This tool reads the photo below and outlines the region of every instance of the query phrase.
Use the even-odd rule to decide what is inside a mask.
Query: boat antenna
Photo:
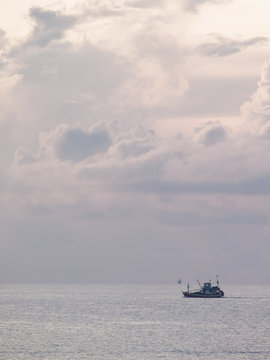
[[[187,285],[187,290],[189,294],[189,282]]]
[[[218,273],[216,276],[217,285],[219,288],[219,286]]]
[[[199,283],[200,289],[202,287],[198,279],[197,278],[198,285]]]

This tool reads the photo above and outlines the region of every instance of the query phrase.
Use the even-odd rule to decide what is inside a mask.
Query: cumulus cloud
[[[180,69],[172,72],[167,70],[160,66],[160,63],[154,59],[144,59],[137,63],[133,70],[133,74],[127,81],[120,90],[120,96],[126,100],[128,106],[137,103],[146,108],[150,108],[166,106],[177,103],[180,98],[188,89],[188,82],[182,75]],[[125,94],[129,94],[126,97]]]
[[[53,158],[56,158],[62,161],[80,161],[88,157],[106,152],[112,144],[112,140],[108,130],[99,124],[89,129],[84,129],[78,124],[73,126],[65,124],[58,125],[55,130],[47,133],[41,133],[39,137],[40,141],[39,149],[36,155],[33,155],[30,151],[23,148],[19,148],[16,153],[15,161],[20,164],[24,164],[31,163],[35,161],[49,161]]]
[[[106,129],[97,127],[86,131],[79,127],[75,127],[71,128],[66,126],[59,126],[56,130],[55,134],[56,138],[54,141],[56,154],[60,160],[68,160],[79,161],[88,157],[96,154],[105,152],[108,150],[112,143],[111,137]]]
[[[30,11],[30,17],[34,20],[35,24],[31,37],[28,41],[31,44],[36,45],[41,47],[45,46],[55,39],[61,39],[63,35],[66,30],[73,26],[76,21],[76,17],[69,15],[65,15],[59,12],[58,12],[37,7],[33,7]]]
[[[119,155],[121,159],[132,158],[137,157],[143,154],[147,153],[153,149],[158,145],[158,140],[154,133],[151,131],[149,131],[145,133],[143,137],[136,137],[138,136],[123,138],[124,139],[119,139],[111,149],[111,153],[113,153]]]
[[[155,26],[149,27],[144,27],[142,32],[136,36],[135,40],[136,48],[139,53],[139,56],[146,58],[152,58],[158,60],[163,68],[169,71],[173,71],[177,69],[177,66],[179,66],[183,63],[186,51],[186,50],[182,48],[174,37],[169,34],[160,33],[159,29]]]
[[[31,151],[23,147],[19,147],[15,152],[14,160],[15,164],[30,164],[37,161],[37,159]]]
[[[16,179],[16,187],[22,184],[18,187],[31,185],[35,189],[37,184],[42,187],[45,192],[50,191],[52,180],[60,195],[63,191],[60,182],[65,181],[65,188],[71,186],[73,199],[77,202],[82,193],[88,192],[88,188],[93,182],[109,188],[132,181],[161,179],[164,165],[168,161],[168,157],[175,151],[182,151],[182,149],[174,150],[170,149],[169,145],[156,136],[153,131],[146,131],[143,135],[136,130],[112,137],[105,123],[96,125],[89,129],[85,129],[81,126],[61,125],[52,131],[39,134],[39,147],[34,153],[21,147],[17,150],[12,172]],[[78,184],[78,191],[73,188],[74,184]],[[41,200],[47,203],[48,198]],[[45,181],[49,174],[50,180]]]
[[[195,136],[195,138],[206,146],[212,146],[220,142],[223,142],[227,137],[226,131],[223,125],[218,121],[214,122],[210,121],[202,126],[202,127],[196,129]]]
[[[39,31],[49,36],[47,46],[26,53],[22,52],[17,53],[16,59],[22,66],[21,73],[23,77],[20,85],[17,89],[17,94],[24,95],[24,102],[32,101],[31,113],[34,122],[41,133],[39,149],[35,151],[20,147],[16,153],[16,163],[25,166],[32,165],[38,173],[38,164],[42,162],[49,167],[56,164],[51,159],[63,162],[84,163],[77,166],[78,173],[90,176],[106,176],[110,172],[115,179],[120,175],[126,180],[143,178],[161,181],[164,177],[168,180],[174,179],[191,181],[202,164],[206,162],[209,155],[208,148],[212,149],[222,145],[226,153],[215,155],[231,159],[231,153],[226,151],[226,143],[229,131],[221,122],[207,122],[197,130],[191,139],[162,141],[154,135],[153,123],[146,128],[144,134],[139,136],[123,132],[129,127],[134,128],[140,123],[147,123],[144,110],[164,108],[170,110],[180,104],[178,110],[183,111],[182,101],[183,95],[189,92],[189,85],[182,73],[183,54],[173,36],[157,31],[161,36],[155,35],[155,27],[142,28],[147,31],[144,38],[141,29],[133,39],[136,49],[132,57],[126,58],[111,50],[105,50],[88,42],[76,47],[67,42],[63,43],[59,41],[64,31],[74,25],[74,18],[60,13],[34,8],[31,13],[37,23],[31,38],[38,39]],[[260,37],[238,43],[238,47],[250,46],[263,40]],[[109,118],[103,128],[90,127],[105,115]],[[219,161],[213,158],[212,162],[215,175],[219,172]],[[198,97],[204,101],[205,83],[199,89]],[[120,125],[111,132],[108,127],[117,119]],[[166,171],[173,168],[173,164],[177,164],[177,171]],[[215,107],[215,105],[207,101],[207,106]],[[193,153],[191,160],[185,155]],[[51,26],[52,32],[48,35],[47,31]],[[197,6],[200,2],[193,2],[193,6]],[[95,161],[95,156],[99,156],[99,162]],[[194,108],[194,95],[191,104]],[[226,177],[231,172],[227,169]],[[69,167],[74,170],[73,164]]]
[[[117,97],[120,88],[125,84],[129,71],[129,62],[113,52],[101,49],[87,42],[81,46],[75,48],[71,43],[52,43],[42,50],[21,51],[16,54],[15,58],[19,68],[17,76],[20,76],[20,81],[12,93],[20,104],[20,108],[25,110],[24,116],[33,130],[38,128],[47,131],[62,122],[73,124],[77,122],[90,126],[106,116],[108,111],[111,115],[120,110],[124,97],[128,95],[123,93],[123,99]],[[31,103],[31,107],[26,106]]]
[[[170,111],[173,106],[177,106],[180,98],[188,89],[188,82],[182,71],[183,54],[180,50],[173,36],[162,33],[159,26],[140,29],[130,38],[137,51],[131,55],[121,55],[116,51],[99,44],[95,45],[88,40],[76,45],[66,39],[62,42],[65,31],[72,28],[76,21],[85,21],[84,17],[66,15],[62,12],[33,8],[30,15],[35,19],[36,24],[27,41],[23,43],[21,47],[16,47],[10,54],[17,66],[17,72],[22,79],[16,90],[16,96],[20,95],[20,102],[26,103],[32,103],[31,114],[25,114],[26,118],[33,122],[42,124],[42,129],[47,130],[57,124],[59,119],[69,123],[79,121],[84,124],[101,120],[108,112],[112,118],[121,118],[123,123],[127,123],[133,117],[138,121],[138,117],[144,109],[166,108]],[[144,30],[149,35],[143,36]],[[27,51],[23,48],[27,43]]]
[[[227,144],[227,130],[219,121],[207,123],[196,131],[193,138],[189,140],[176,137],[167,140],[158,138],[153,132],[149,131],[142,137],[135,136],[131,133],[124,136],[112,138],[107,128],[100,125],[87,130],[79,126],[60,125],[52,132],[40,134],[40,146],[35,155],[24,149],[18,149],[14,170],[18,179],[29,184],[44,184],[46,196],[41,202],[46,204],[48,200],[47,193],[52,185],[45,181],[49,173],[54,182],[54,188],[57,184],[59,194],[63,192],[61,181],[65,182],[65,188],[71,186],[73,199],[76,203],[93,183],[97,183],[102,187],[113,189],[119,194],[153,194],[157,195],[186,194],[213,194],[227,195],[238,194],[253,195],[266,194],[270,192],[269,180],[270,174],[264,170],[264,164],[256,160],[263,150],[259,148],[254,151],[251,140],[245,141],[241,147],[237,146],[233,139]],[[252,158],[246,148],[252,152]]]
[[[219,35],[211,35],[212,39],[198,47],[198,51],[202,54],[206,56],[215,56],[220,57],[227,56],[232,54],[237,53],[249,47],[260,44],[265,43],[268,39],[265,37],[255,37],[250,39],[244,40],[235,40],[223,37]]]
[[[137,58],[131,64],[131,68],[130,75],[123,87],[122,93],[129,94],[129,97],[126,96],[127,104],[137,103],[141,106],[148,108],[172,107],[177,105],[180,99],[188,90],[188,82],[183,73],[182,67],[185,55],[185,50],[181,48],[176,38],[166,31],[161,31],[160,27],[156,24],[151,23],[144,26],[134,37],[134,43],[136,50],[136,54]]]
[[[257,89],[253,95],[251,96],[251,100],[244,103],[241,110],[242,110],[243,118],[245,119],[245,123],[253,134],[269,137],[270,121],[270,60],[267,60],[264,65],[262,69],[260,81],[258,82]]]

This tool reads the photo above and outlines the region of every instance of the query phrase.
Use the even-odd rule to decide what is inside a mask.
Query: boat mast
[[[216,278],[217,285],[219,288],[219,284],[218,275],[217,273]]]

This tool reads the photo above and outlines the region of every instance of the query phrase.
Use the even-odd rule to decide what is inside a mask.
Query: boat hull
[[[195,293],[187,292],[183,292],[183,294],[185,297],[200,298],[220,298],[224,296],[224,293],[216,294],[211,294]]]

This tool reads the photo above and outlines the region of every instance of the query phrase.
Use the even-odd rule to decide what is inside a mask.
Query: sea
[[[178,359],[191,360],[243,360],[251,359],[262,360],[270,359],[270,286],[222,286],[226,297],[217,299],[200,299],[184,298],[181,292],[185,287],[177,284],[145,285],[136,285],[48,284],[0,284],[0,360],[82,360],[86,359],[101,360],[173,360]]]

